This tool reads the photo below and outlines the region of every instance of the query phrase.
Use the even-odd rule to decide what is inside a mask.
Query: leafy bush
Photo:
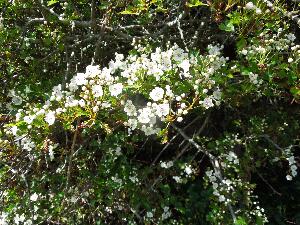
[[[261,0],[251,2],[239,1],[106,1],[5,1],[0,1],[2,10],[0,21],[1,76],[2,80],[0,143],[0,224],[262,224],[300,224],[300,203],[298,199],[300,184],[297,168],[299,164],[299,75],[300,47],[298,38],[300,23],[296,15],[300,3],[273,2]]]

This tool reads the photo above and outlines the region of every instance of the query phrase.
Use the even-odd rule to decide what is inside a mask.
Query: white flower
[[[244,55],[247,55],[248,51],[245,49],[244,49],[240,52]]]
[[[251,82],[254,84],[258,84],[258,75],[251,72],[249,74],[250,83]]]
[[[7,213],[3,212],[0,214],[0,225],[8,225],[7,219],[8,215]]]
[[[35,193],[30,196],[30,200],[34,202],[37,201],[37,200],[39,196],[39,195]]]
[[[119,146],[114,150],[116,155],[119,156],[122,154],[121,149]]]
[[[215,100],[220,100],[222,95],[222,92],[219,90],[217,90],[213,92],[213,96]]]
[[[185,172],[188,176],[189,175],[193,172],[191,168],[191,166],[187,166],[186,168],[185,166]]]
[[[167,169],[173,166],[173,162],[171,161],[167,162],[168,163],[164,162],[161,162],[160,166],[163,168],[166,168]]]
[[[86,75],[89,77],[94,77],[100,74],[101,73],[101,69],[100,71],[99,66],[88,65],[86,68]]]
[[[288,62],[291,63],[294,61],[293,58],[288,58]]]
[[[19,224],[21,221],[21,223],[24,222],[25,218],[24,214],[21,215],[21,217],[18,213],[14,218],[14,220],[15,224]]]
[[[21,105],[22,103],[22,98],[18,96],[14,96],[12,99],[12,103],[15,105]]]
[[[291,41],[292,43],[296,38],[296,36],[292,33],[287,34],[285,35],[287,39]]]
[[[163,99],[164,91],[163,89],[159,87],[155,87],[150,93],[150,98],[154,101],[158,101],[162,99]]]
[[[292,172],[291,172],[293,177],[295,177],[297,175],[297,171],[296,170],[292,170]]]
[[[255,8],[257,9],[255,10],[256,14],[261,14],[262,12],[263,11],[259,8]]]
[[[53,145],[55,146],[50,145],[49,148],[49,153],[50,161],[53,161],[54,159],[54,151],[53,150],[59,145],[57,144]]]
[[[151,218],[153,218],[153,213],[151,212],[147,212],[146,215],[146,217]]]
[[[24,119],[25,122],[29,124],[31,124],[34,118],[34,116],[25,116]]]
[[[174,95],[169,85],[166,85],[166,96],[173,97]]]
[[[249,10],[255,9],[255,5],[251,2],[248,2],[245,6],[246,9]]]
[[[181,183],[182,181],[182,179],[178,176],[173,176],[173,178],[177,183]]]
[[[77,201],[77,200],[76,196],[72,196],[70,200],[72,203],[76,203]]]
[[[101,85],[96,85],[92,87],[92,91],[95,97],[99,97],[103,96],[103,90]]]
[[[288,158],[289,164],[294,164],[295,162],[295,158],[296,157],[292,156]]]
[[[53,161],[54,157],[54,154],[53,149],[49,149],[49,153],[50,161]]]
[[[188,73],[189,71],[190,65],[189,60],[183,60],[178,66],[183,69],[184,73]]]
[[[87,75],[83,73],[76,73],[78,74],[74,77],[75,79],[75,84],[78,85],[86,85],[88,82],[86,78],[87,78]]]
[[[177,122],[182,122],[183,121],[183,117],[178,117],[177,120]]]
[[[162,220],[164,220],[170,217],[171,216],[171,212],[169,211],[169,207],[165,206],[163,209],[164,211],[162,215]]]
[[[156,105],[156,112],[155,112],[157,116],[161,117],[163,116],[167,116],[169,113],[170,108],[169,104],[158,104],[160,105]]]
[[[45,121],[50,125],[54,124],[55,120],[55,112],[54,111],[49,111],[46,115],[45,117]]]
[[[219,184],[214,182],[212,185],[213,187],[213,189],[217,189],[219,185],[217,185]]]
[[[292,176],[288,175],[287,174],[286,178],[289,182],[290,181],[292,180]]]
[[[141,123],[146,124],[151,122],[151,119],[153,116],[151,109],[146,107],[147,108],[144,108],[138,111],[140,112],[140,113],[138,117],[138,121]]]
[[[151,135],[156,134],[161,130],[158,128],[154,128],[151,126],[146,127],[144,124],[141,128],[142,131],[144,132],[146,136],[150,136]]]
[[[225,200],[225,196],[224,195],[220,195],[219,197],[219,201],[222,202],[226,201]]]
[[[131,100],[128,100],[125,105],[124,110],[128,116],[135,116],[136,114],[136,108],[133,104]]]
[[[117,96],[122,93],[123,88],[123,84],[121,83],[116,83],[118,84],[114,84],[109,86],[109,90],[112,96]]]
[[[128,122],[128,126],[132,129],[130,130],[135,130],[137,127],[137,120],[135,119],[129,119]]]
[[[15,136],[17,134],[18,128],[17,126],[13,126],[11,129],[12,134]]]
[[[84,99],[82,99],[78,101],[78,104],[82,107],[86,106],[85,105],[85,103]]]
[[[214,106],[213,101],[212,103],[212,98],[211,97],[207,97],[201,102],[203,106],[203,107],[207,109]]]

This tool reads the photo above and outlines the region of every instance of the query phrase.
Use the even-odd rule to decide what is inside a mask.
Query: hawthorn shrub
[[[72,1],[50,0],[14,1],[2,0],[0,4],[2,10],[0,16],[1,92],[0,163],[0,224],[219,224],[300,224],[300,181],[297,175],[299,163],[299,106],[300,88],[299,83],[300,59],[298,2],[258,1],[191,1],[110,1]]]

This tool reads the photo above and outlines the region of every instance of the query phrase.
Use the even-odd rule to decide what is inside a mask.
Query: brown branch
[[[280,196],[282,195],[282,194],[275,190],[273,186],[261,175],[257,170],[256,172],[261,179],[265,182],[274,193]]]
[[[70,178],[71,174],[72,164],[72,159],[74,152],[75,147],[78,134],[79,128],[80,120],[78,117],[77,122],[76,129],[74,134],[72,143],[71,147],[70,152],[68,163],[67,174],[66,189],[68,189],[69,185]]]

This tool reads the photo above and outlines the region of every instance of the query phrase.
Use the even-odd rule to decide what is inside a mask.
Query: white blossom
[[[252,10],[256,8],[256,7],[252,2],[248,2],[245,6],[246,9],[248,10]]]
[[[14,96],[12,99],[12,103],[15,105],[21,105],[22,103],[22,98],[18,96]]]
[[[34,202],[37,201],[37,200],[39,196],[37,193],[35,193],[30,196],[30,200]]]
[[[124,110],[128,116],[135,116],[137,112],[136,113],[136,108],[133,104],[131,100],[127,100],[126,104],[125,105]]]
[[[214,105],[211,97],[206,97],[202,102],[203,107],[207,109],[213,107]]]
[[[54,111],[49,111],[46,115],[45,117],[45,121],[50,125],[54,124],[55,120],[55,112]]]
[[[109,86],[109,90],[112,96],[117,96],[122,93],[123,88],[123,84],[121,83],[117,83]]]
[[[150,93],[150,98],[154,101],[158,101],[162,99],[163,99],[164,94],[164,90],[163,89],[159,87],[155,87]]]
[[[94,95],[96,98],[99,97],[103,96],[103,90],[101,85],[95,85],[92,87],[92,91]]]

